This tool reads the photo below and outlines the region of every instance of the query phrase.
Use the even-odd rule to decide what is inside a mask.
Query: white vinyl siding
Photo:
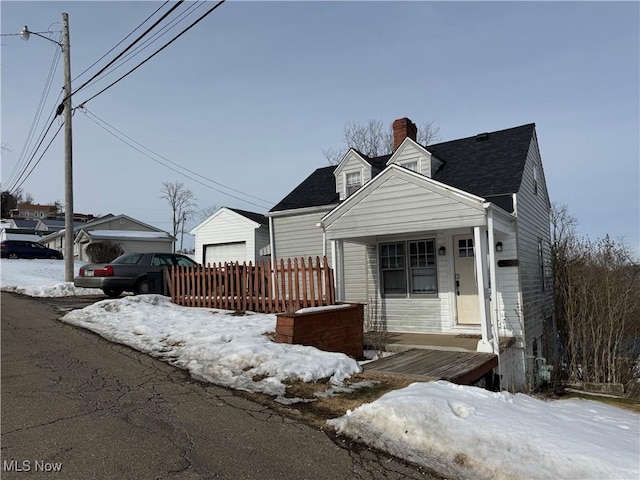
[[[347,196],[347,184],[346,186],[347,177],[351,174],[360,173],[361,185],[365,185],[372,177],[371,166],[355,153],[350,151],[334,172],[336,180],[336,191],[339,195],[341,200],[344,200]]]
[[[273,231],[275,247],[272,244],[272,250],[277,260],[298,257],[302,257],[306,258],[310,256],[315,259],[316,256],[322,258],[323,252],[323,238],[322,229],[316,226],[331,208],[326,210],[303,214],[281,216],[273,217]],[[329,261],[331,261],[331,249],[329,243],[327,243],[326,250]]]
[[[550,244],[549,199],[537,142],[534,136],[529,148],[520,188],[517,194],[517,238],[520,280],[522,291],[522,321],[526,327],[524,331],[527,355],[532,355],[534,338],[544,346],[555,339],[543,339],[549,332],[545,332],[545,318],[553,317],[553,305],[552,288],[542,289],[543,281],[539,258],[539,242],[541,242],[544,265],[544,283],[550,282],[551,272],[549,261],[550,257]],[[534,175],[538,178],[534,183]]]
[[[268,244],[268,235],[261,234],[259,238],[262,243],[256,242],[256,223],[230,210],[223,209],[207,222],[199,227],[196,232],[195,253],[195,258],[198,263],[205,261],[204,254],[206,248],[217,245],[244,243],[245,252],[244,257],[247,262],[255,263],[259,256],[258,251]],[[233,259],[214,258],[207,258],[206,261],[211,262],[228,261]],[[209,249],[212,252],[216,249]]]
[[[395,152],[390,162],[404,167],[428,177],[432,177],[431,166],[431,154],[411,142],[407,142]]]
[[[379,264],[380,252],[380,245],[372,245],[367,248],[368,266],[368,290],[366,311],[368,315],[368,322],[386,331],[416,333],[478,333],[473,328],[454,328],[453,319],[453,310],[454,292],[452,272],[452,246],[450,233],[440,232],[427,232],[407,238],[398,237],[381,239],[381,243],[388,243],[418,240],[422,238],[435,238],[435,251],[442,245],[446,245],[447,255],[436,255],[438,295],[380,296],[380,286],[381,278]]]
[[[328,225],[327,232],[329,238],[367,237],[373,234],[380,235],[393,234],[397,232],[417,232],[425,229],[436,230],[481,225],[486,222],[483,206],[481,202],[461,200],[451,192],[436,189],[432,190],[422,185],[391,175],[375,189]]]

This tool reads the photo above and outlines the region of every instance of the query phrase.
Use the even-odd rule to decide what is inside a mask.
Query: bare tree
[[[577,222],[564,205],[560,206],[554,204],[551,211],[552,253],[556,314],[563,350],[564,368],[570,381],[577,381],[597,383],[628,383],[632,378],[633,365],[638,354],[637,340],[640,336],[640,264],[632,256],[623,242],[617,242],[608,237],[595,241],[578,238],[575,232]]]
[[[381,120],[370,119],[367,123],[363,125],[356,122],[352,122],[346,125],[343,132],[344,149],[329,149],[323,150],[323,154],[329,163],[329,164],[334,165],[339,163],[347,152],[349,148],[353,148],[369,157],[375,157],[391,153],[393,150],[393,139],[392,124],[386,128]],[[417,142],[425,146],[439,139],[439,128],[434,126],[433,122],[426,122],[418,131]]]
[[[205,207],[201,209],[197,212],[197,215],[200,221],[204,221],[205,220],[215,213],[218,209],[218,207],[214,205],[210,205],[212,206]]]
[[[172,231],[174,238],[177,238],[179,232],[184,229],[185,223],[192,218],[196,211],[195,196],[192,191],[186,189],[182,183],[178,182],[163,182],[161,190],[161,197],[169,202],[172,212]],[[174,249],[175,251],[175,242]]]

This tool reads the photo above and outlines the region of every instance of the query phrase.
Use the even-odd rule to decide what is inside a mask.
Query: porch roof
[[[484,199],[441,183],[394,164],[392,164],[370,182],[325,216],[322,221],[329,240],[368,237],[401,233],[410,233],[487,225]]]

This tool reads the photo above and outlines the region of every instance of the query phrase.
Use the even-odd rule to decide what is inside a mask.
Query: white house
[[[372,159],[351,148],[339,165],[317,169],[267,214],[270,220],[273,259],[327,255],[335,268],[337,299],[365,303],[368,322],[391,332],[479,336],[477,351],[493,353],[499,357],[499,373],[503,386],[518,390],[536,376],[555,339],[549,257],[550,240],[549,215],[550,206],[534,123],[427,146],[416,143],[417,128],[408,118],[394,121],[394,152]]]
[[[110,241],[121,245],[125,253],[137,252],[141,253],[150,252],[172,252],[174,238],[167,232],[125,215],[115,215],[109,214],[92,221],[79,223],[74,228],[74,257],[79,260],[85,261],[89,260],[86,253],[86,247],[90,244]],[[60,230],[44,237],[39,241],[46,246],[64,252],[65,230]]]
[[[262,214],[247,211],[233,208],[222,207],[208,218],[192,229],[190,233],[195,235],[195,259],[198,263],[205,264],[223,262],[251,262],[255,265],[256,261],[269,260],[269,256],[263,256],[264,250],[269,244],[269,234],[268,219]]]

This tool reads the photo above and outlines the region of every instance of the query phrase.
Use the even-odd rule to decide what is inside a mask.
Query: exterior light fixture
[[[496,251],[498,252],[502,252],[503,248],[503,246],[502,242],[497,242],[496,245]]]
[[[25,25],[21,32],[19,34],[22,39],[26,41],[29,40],[30,36],[30,33],[28,27]]]
[[[444,256],[446,253],[446,247],[444,246],[440,246],[438,250],[438,254],[441,256]]]

